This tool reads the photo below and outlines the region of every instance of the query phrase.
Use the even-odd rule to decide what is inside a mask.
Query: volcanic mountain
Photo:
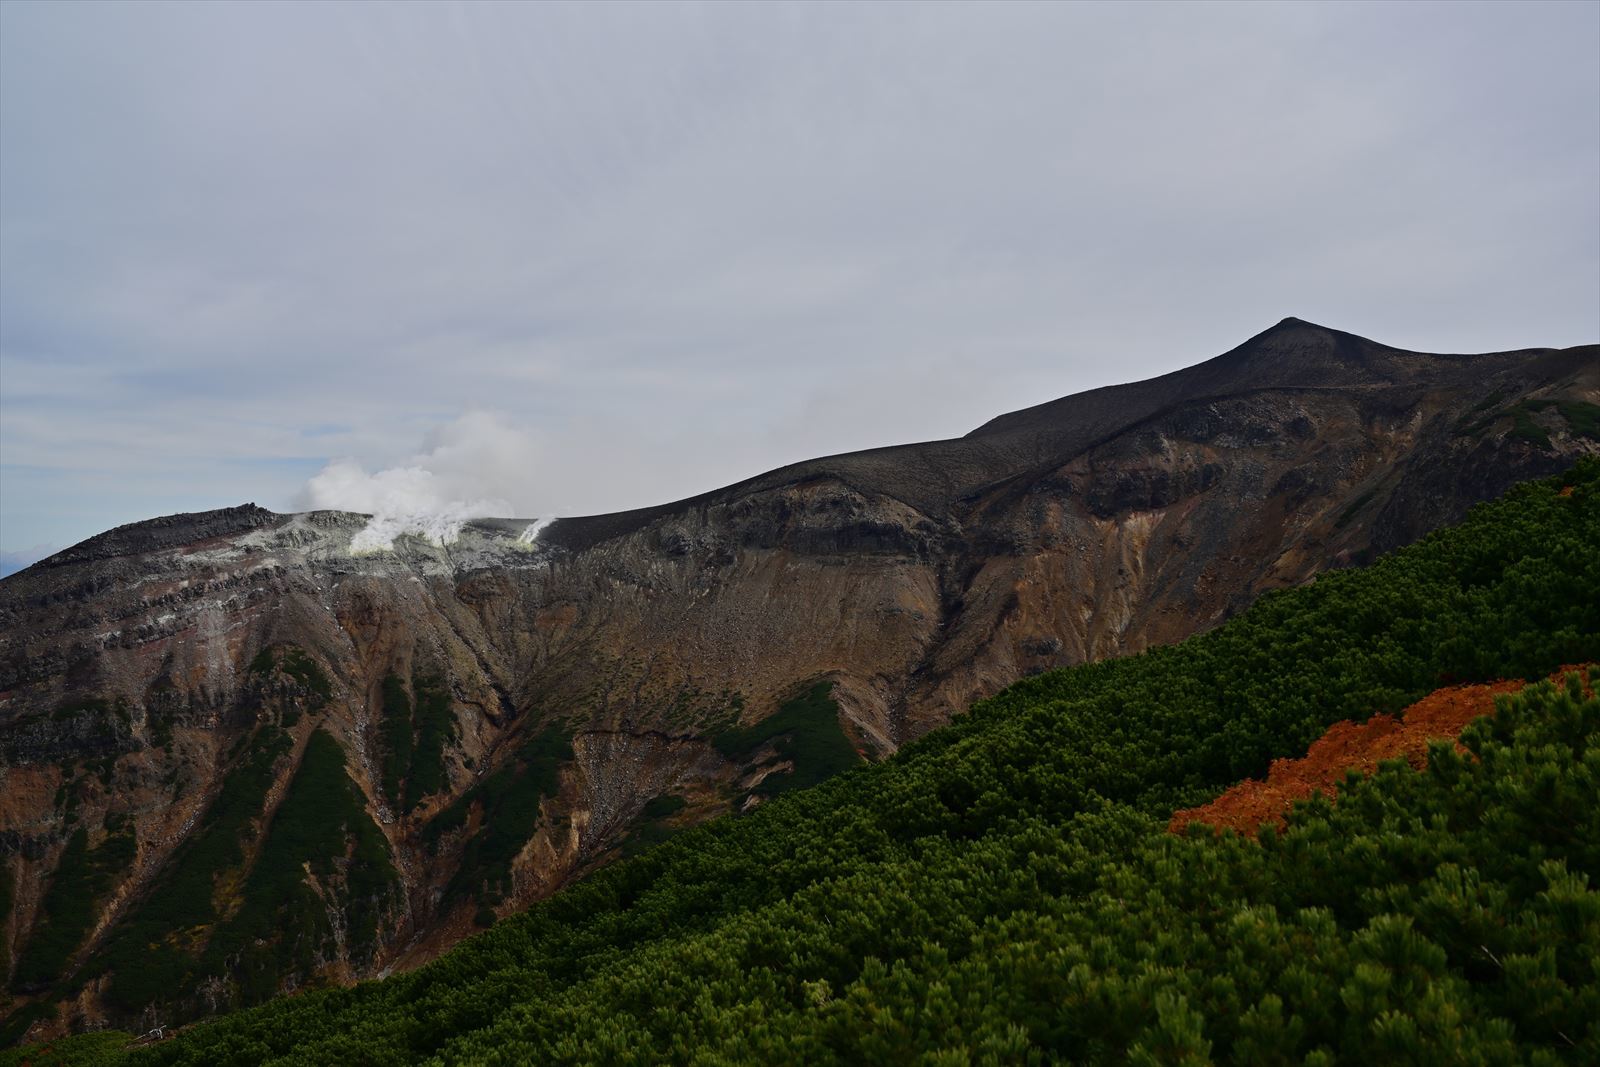
[[[0,582],[0,949],[18,1035],[111,1022],[136,1027],[193,1017],[305,985],[379,974],[426,960],[472,930],[668,833],[894,751],[1026,674],[1165,644],[1213,626],[1266,592],[1410,542],[1514,484],[1600,451],[1600,346],[1452,356],[1407,352],[1291,318],[1218,357],[1149,381],[1095,390],[998,417],[961,438],[812,459],[680,502],[619,514],[559,520],[530,537],[528,520],[475,520],[448,544],[401,537],[391,551],[351,553],[366,516],[335,512],[280,515],[252,505],[133,524],[95,537]]]

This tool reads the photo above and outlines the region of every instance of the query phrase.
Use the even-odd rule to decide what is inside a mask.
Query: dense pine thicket
[[[1586,460],[1561,479],[1526,486],[1369,569],[1325,575],[1311,586],[1274,595],[1215,632],[1136,657],[1044,675],[1016,686],[891,760],[773,800],[747,817],[716,822],[607,869],[408,976],[275,1001],[126,1055],[134,1063],[362,1062],[863,1061],[952,1063],[1042,1060],[1291,1063],[1600,1061],[1600,898],[1590,884],[1600,870],[1600,705],[1576,686],[1539,685],[1466,734],[1470,757],[1437,745],[1425,773],[1397,764],[1295,814],[1285,832],[1253,840],[1162,832],[1171,809],[1200,802],[1280,755],[1298,754],[1333,721],[1398,709],[1443,682],[1545,674],[1562,663],[1600,659],[1600,462]],[[56,1046],[88,1063],[122,1057],[118,1043],[93,1035]]]

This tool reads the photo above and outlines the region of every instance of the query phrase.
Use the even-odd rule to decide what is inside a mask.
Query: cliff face
[[[601,863],[707,817],[746,808],[864,758],[878,759],[1029,672],[1138,651],[1212,626],[1262,593],[1414,539],[1518,481],[1556,471],[1600,445],[1600,348],[1447,356],[1407,353],[1291,319],[1229,353],[1170,376],[1078,395],[999,418],[960,439],[811,460],[675,505],[555,523],[528,543],[526,521],[479,520],[444,547],[405,537],[388,553],[351,555],[365,517],[340,513],[279,515],[251,506],[135,524],[93,538],[0,583],[0,962],[8,976],[12,1029],[169,1023],[313,982],[340,981],[423,962],[495,914],[521,908]]]

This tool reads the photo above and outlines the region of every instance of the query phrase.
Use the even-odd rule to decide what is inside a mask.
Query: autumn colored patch
[[[1173,816],[1168,830],[1177,834],[1195,822],[1254,836],[1264,824],[1281,828],[1293,804],[1321,791],[1333,796],[1349,772],[1373,773],[1383,760],[1403,759],[1420,770],[1425,764],[1428,745],[1434,739],[1455,739],[1470,721],[1495,711],[1495,696],[1519,692],[1527,683],[1521,680],[1502,680],[1496,682],[1440,688],[1405,709],[1398,717],[1380,713],[1362,724],[1346,721],[1332,725],[1302,758],[1273,760],[1266,780],[1246,779],[1205,805],[1178,811]],[[1567,667],[1553,677],[1577,668]]]

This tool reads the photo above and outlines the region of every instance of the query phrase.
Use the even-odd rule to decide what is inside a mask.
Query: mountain
[[[351,554],[366,517],[332,511],[282,516],[251,505],[130,525],[92,538],[0,582],[0,896],[13,1024],[150,1026],[255,1002],[280,991],[409,968],[617,858],[720,813],[750,810],[865,759],[878,761],[1025,675],[1164,645],[1216,626],[1261,595],[1410,542],[1523,479],[1559,471],[1600,448],[1600,347],[1451,356],[1410,353],[1290,318],[1223,355],[1162,378],[1080,394],[1000,417],[962,438],[813,459],[686,501],[620,514],[559,520],[529,540],[526,520],[477,520],[446,546],[406,537],[390,552]]]
[[[1600,459],[1586,458],[1561,476],[1524,486],[1368,568],[1343,570],[1263,600],[1221,627],[1172,647],[1028,678],[886,760],[685,833],[640,856],[614,864],[415,971],[355,987],[307,992],[170,1034],[92,1033],[20,1052],[10,1062],[39,1064],[628,1063],[1130,1062],[1135,1063],[1593,1063],[1600,1054],[1600,781],[1596,759],[1600,730]],[[1495,702],[1459,739],[1433,742],[1420,768],[1398,759],[1337,779],[1337,798],[1317,797],[1256,837],[1169,828],[1175,814],[1307,751],[1326,767],[1355,719],[1373,716],[1360,734],[1382,734],[1387,712],[1454,702],[1460,679],[1542,678],[1563,662],[1577,664]],[[1371,749],[1342,747],[1357,769]]]

